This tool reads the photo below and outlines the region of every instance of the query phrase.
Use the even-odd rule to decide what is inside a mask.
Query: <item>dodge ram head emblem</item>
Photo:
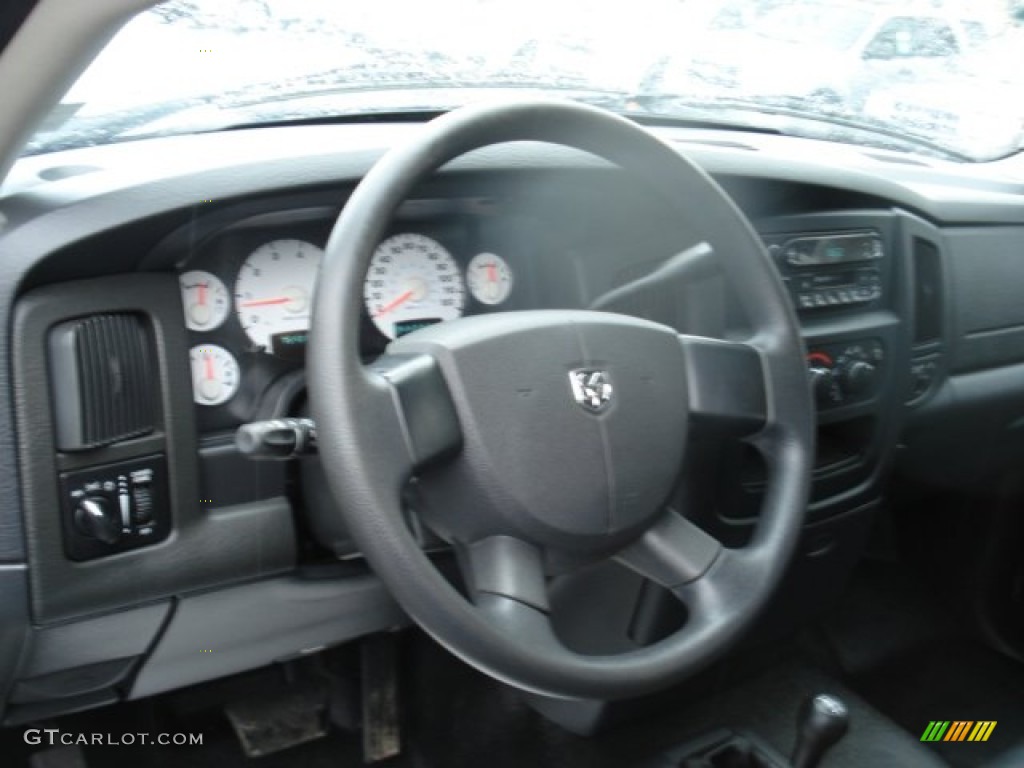
[[[613,388],[610,382],[608,373],[604,371],[591,369],[575,369],[569,372],[569,378],[574,399],[581,407],[592,413],[599,413],[607,409],[611,403],[613,394]]]

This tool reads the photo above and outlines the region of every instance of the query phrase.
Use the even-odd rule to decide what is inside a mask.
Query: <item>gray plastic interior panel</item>
[[[13,687],[9,699],[10,704],[28,705],[46,702],[62,702],[84,696],[90,696],[100,692],[110,692],[129,677],[138,660],[135,656],[100,662],[17,681]]]
[[[15,726],[45,720],[56,717],[115,704],[119,701],[118,694],[111,690],[100,690],[91,693],[65,700],[40,702],[27,704],[13,704],[6,710],[2,724],[6,726]]]
[[[290,504],[282,497],[219,508],[201,506],[188,348],[177,278],[173,273],[123,275],[47,286],[26,294],[15,308],[13,354],[16,410],[33,620],[41,624],[115,610],[177,594],[289,571],[295,559],[295,537]],[[49,400],[49,374],[45,351],[48,328],[66,319],[101,312],[142,312],[151,320],[159,374],[160,412],[157,435],[75,455],[75,466],[120,461],[158,451],[166,453],[172,526],[171,536],[158,544],[83,563],[68,561],[63,548],[57,471],[70,468],[65,461],[58,465]]]
[[[4,713],[4,704],[27,638],[28,623],[27,586],[27,569],[23,566],[0,566],[0,721]]]
[[[375,575],[308,580],[291,577],[278,578],[183,598],[158,645],[137,676],[129,698],[138,698],[247,670],[308,653],[370,633],[408,624],[407,618]]]
[[[946,379],[931,398],[914,410],[901,439],[905,447],[900,456],[900,474],[937,488],[966,490],[972,493],[991,494],[994,481],[1002,473],[1018,474],[1024,449],[1024,362],[953,375]]]
[[[26,656],[18,672],[19,679],[36,677],[71,668],[144,654],[156,638],[170,610],[170,600],[142,607],[34,631]]]
[[[954,371],[967,371],[1024,361],[1024,303],[1021,299],[1021,287],[1024,283],[1024,227],[985,228],[976,227],[946,230],[947,261],[955,291],[951,297],[954,304],[953,317],[955,336],[951,366]]]

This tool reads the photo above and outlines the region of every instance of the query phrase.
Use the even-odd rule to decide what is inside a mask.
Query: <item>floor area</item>
[[[463,665],[418,632],[403,637],[405,719],[403,756],[380,764],[384,768],[617,768],[643,766],[677,743],[724,724],[757,732],[781,754],[790,754],[795,736],[796,712],[804,697],[824,691],[842,696],[851,709],[852,730],[828,756],[823,768],[956,766],[986,768],[1024,740],[1024,666],[987,649],[946,615],[925,587],[896,565],[870,561],[860,569],[851,588],[825,621],[787,642],[738,654],[681,689],[639,705],[615,708],[612,717],[624,721],[591,738],[573,735],[539,717],[519,695]],[[71,716],[43,725],[75,733],[198,732],[204,734],[204,747],[85,747],[87,768],[113,768],[130,765],[146,768],[343,768],[363,765],[359,733],[332,728],[326,737],[264,757],[245,759],[229,722],[219,707],[203,706],[207,692],[200,687],[189,692]],[[918,741],[929,720],[998,720],[990,742],[923,745]],[[5,768],[28,768],[30,751],[20,727],[0,732],[0,750]],[[262,681],[240,681],[236,695],[248,697],[269,693]]]
[[[824,625],[824,633],[849,686],[910,733],[920,738],[930,720],[997,721],[989,741],[982,743],[937,742],[928,746],[954,767],[973,768],[993,764],[1012,749],[1024,747],[1024,665],[987,647],[943,605],[942,600],[914,575],[898,564],[879,562],[864,563],[849,590]]]

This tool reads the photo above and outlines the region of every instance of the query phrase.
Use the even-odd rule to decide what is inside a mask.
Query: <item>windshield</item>
[[[1021,21],[1004,0],[932,1],[920,7],[882,0],[842,3],[789,0],[635,0],[617,3],[579,0],[206,0],[173,0],[142,14],[123,28],[63,98],[25,149],[26,155],[153,136],[302,121],[340,121],[428,115],[510,90],[554,94],[600,105],[640,120],[775,132],[968,160],[991,160],[1020,150],[1024,112]]]
[[[811,7],[803,6],[789,6],[774,9],[765,15],[762,21],[753,28],[761,35],[774,40],[810,46],[818,46],[839,51],[843,51],[853,46],[864,33],[873,15],[865,9],[830,6]]]

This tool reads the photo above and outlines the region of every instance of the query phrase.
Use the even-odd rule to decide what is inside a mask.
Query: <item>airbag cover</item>
[[[661,510],[676,480],[682,460],[687,418],[686,380],[679,339],[671,328],[625,316],[583,311],[538,311],[474,317],[423,329],[390,345],[391,354],[426,353],[438,360],[455,402],[464,435],[464,451],[446,470],[428,474],[423,483],[447,515],[460,514],[459,531],[473,530],[474,537],[513,532],[547,544],[567,546],[601,546],[647,522]]]

